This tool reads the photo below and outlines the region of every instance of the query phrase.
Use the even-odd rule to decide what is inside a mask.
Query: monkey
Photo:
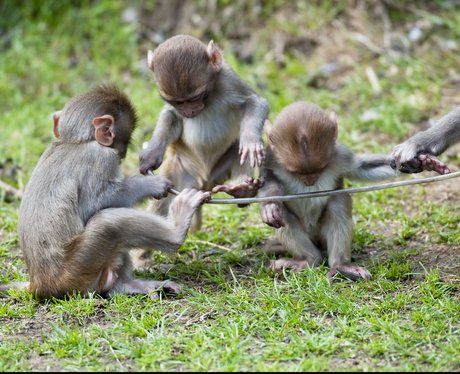
[[[160,113],[151,139],[139,155],[140,173],[145,174],[152,170],[158,169],[158,173],[170,179],[178,189],[190,187],[207,191],[229,179],[233,182],[232,186],[220,187],[221,190],[238,197],[251,197],[250,191],[256,192],[259,182],[255,175],[256,166],[260,167],[265,157],[263,138],[263,126],[269,112],[268,102],[245,83],[224,60],[221,51],[213,41],[206,44],[194,37],[186,35],[176,35],[163,42],[154,51],[148,50],[148,66],[152,71],[159,93],[165,104]],[[164,215],[175,196],[171,195],[164,199],[152,202],[148,209]],[[200,208],[194,215],[191,230],[199,231],[202,221]],[[136,263],[143,258],[148,257],[148,253],[141,251],[137,253]]]
[[[435,157],[444,152],[447,148],[456,143],[460,142],[460,105],[439,119],[435,125],[424,131],[417,133],[402,143],[395,146],[390,154],[392,158],[391,163],[392,167],[404,173],[418,173],[424,170],[435,171],[440,174],[446,174],[450,172],[449,167]]]
[[[389,164],[389,157],[385,155],[357,155],[337,140],[338,132],[338,121],[334,112],[328,114],[317,105],[304,101],[297,101],[283,108],[272,125],[267,119],[265,126],[267,138],[266,160],[261,172],[263,185],[258,191],[258,196],[263,197],[338,189],[343,188],[344,177],[354,180],[375,180],[397,176],[399,172],[392,169]],[[301,199],[282,202],[271,201],[261,203],[260,210],[262,221],[276,229],[274,237],[267,239],[265,250],[270,253],[289,253],[293,258],[285,257],[272,261],[271,266],[277,272],[282,272],[285,267],[296,272],[309,267],[317,266],[323,262],[323,255],[327,255],[329,267],[328,278],[338,273],[352,280],[362,279],[366,280],[371,279],[371,273],[365,268],[351,263],[352,225],[352,200],[350,194],[339,194],[324,197]]]
[[[62,109],[53,115],[55,141],[45,150],[31,174],[20,205],[18,223],[19,243],[26,262],[30,281],[13,284],[13,288],[25,288],[39,299],[58,298],[78,291],[85,295],[91,292],[109,296],[119,293],[126,294],[148,294],[153,298],[159,289],[177,293],[181,287],[174,282],[136,279],[132,275],[129,250],[140,245],[149,248],[157,248],[171,254],[179,248],[185,239],[194,211],[210,197],[210,193],[185,188],[171,205],[167,217],[135,209],[133,205],[147,198],[161,199],[166,196],[173,183],[163,176],[143,176],[123,177],[120,168],[121,161],[125,158],[132,134],[137,122],[137,114],[130,100],[115,84],[101,84],[87,92],[71,98]]]

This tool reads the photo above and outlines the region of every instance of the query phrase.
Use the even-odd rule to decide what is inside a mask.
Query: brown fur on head
[[[135,109],[129,98],[114,84],[101,84],[90,91],[72,98],[64,107],[62,111],[53,114],[55,134],[63,141],[82,142],[95,140],[97,133],[97,128],[95,132],[95,122],[104,117],[112,117],[113,121],[112,140],[103,145],[111,146],[119,152],[121,159],[125,156],[130,139],[137,122],[137,117]]]
[[[318,176],[323,169],[327,166],[333,154],[335,143],[337,138],[338,128],[335,115],[328,115],[319,106],[306,102],[297,102],[287,106],[279,113],[273,125],[267,129],[269,143],[278,161],[291,173],[301,175],[314,175]],[[318,179],[313,177],[314,181],[307,184],[313,184]]]
[[[219,50],[212,41],[207,46],[197,38],[186,35],[177,35],[160,44],[154,51],[148,51],[148,66],[154,73],[155,80],[158,86],[160,94],[164,100],[168,102],[176,108],[180,114],[186,117],[193,117],[201,112],[204,108],[207,95],[212,90],[215,78],[222,66],[222,57]]]

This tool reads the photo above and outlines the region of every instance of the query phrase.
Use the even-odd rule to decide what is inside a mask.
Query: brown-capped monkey
[[[162,199],[173,184],[164,176],[145,176],[123,177],[120,170],[120,162],[125,156],[136,121],[135,110],[127,96],[115,86],[106,84],[71,99],[62,110],[54,114],[54,134],[59,138],[46,149],[32,173],[20,205],[18,226],[20,245],[26,261],[30,278],[28,289],[39,298],[60,297],[76,291],[84,293],[93,292],[109,295],[116,293],[156,295],[155,290],[161,288],[174,292],[179,291],[179,286],[173,282],[136,279],[132,277],[129,250],[134,247],[158,248],[173,254],[183,242],[194,212],[210,194],[186,188],[171,204],[167,218],[132,208],[134,204],[148,197]],[[16,289],[28,284],[18,283]]]
[[[394,147],[391,153],[392,161],[392,167],[396,168],[405,173],[417,173],[426,170],[433,170],[441,174],[445,174],[450,172],[448,166],[435,157],[443,152],[452,145],[460,141],[460,105],[439,119],[435,125],[424,131],[417,133],[404,142]]]
[[[306,102],[296,102],[282,109],[272,126],[267,122],[265,126],[268,140],[267,157],[262,172],[264,184],[257,194],[262,197],[280,195],[285,195],[343,188],[343,178],[369,180],[381,179],[394,176],[398,174],[389,166],[389,156],[371,155],[357,156],[337,140],[338,128],[336,116],[333,112],[329,115],[316,105]],[[275,271],[281,272],[284,267],[299,272],[309,266],[319,265],[323,259],[323,253],[326,252],[330,269],[329,277],[338,272],[351,279],[371,279],[369,270],[351,263],[352,226],[352,200],[350,194],[342,194],[315,198],[308,198],[282,202],[263,202],[260,209],[263,222],[275,228],[275,239],[267,241],[267,251],[272,252],[287,252],[293,258],[280,258],[272,264]]]
[[[220,187],[221,190],[239,197],[254,195],[260,182],[255,178],[254,168],[261,165],[265,156],[262,134],[263,125],[269,111],[268,102],[241,80],[224,59],[219,49],[212,41],[207,45],[194,37],[186,35],[177,35],[160,44],[154,51],[148,51],[148,66],[152,70],[159,93],[166,103],[160,114],[153,135],[146,148],[140,152],[140,173],[145,174],[150,170],[159,169],[159,174],[165,176],[172,181],[178,190],[189,187],[205,190],[209,190],[229,179],[234,183],[231,187]],[[158,213],[165,214],[174,196],[170,196],[157,202],[155,200],[149,208]],[[191,227],[196,231],[201,225],[201,212],[198,208]],[[147,253],[141,252],[138,256],[145,257]]]

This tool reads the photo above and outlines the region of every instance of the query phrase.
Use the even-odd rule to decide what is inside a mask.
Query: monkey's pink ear
[[[333,111],[332,110],[329,114],[329,118],[332,119],[330,120],[337,124],[338,123],[338,119],[337,114]]]
[[[152,52],[154,51],[148,50],[147,55],[147,61],[149,69],[154,70],[153,57],[154,53]]]
[[[92,123],[95,128],[95,138],[98,143],[104,146],[111,146],[113,143],[115,135],[114,132],[114,127],[115,121],[112,115],[104,115],[99,117],[95,117],[92,121]]]
[[[334,124],[336,125],[335,128],[335,139],[337,139],[338,135],[338,118],[336,113],[332,111],[329,113],[329,117]]]
[[[53,132],[56,138],[58,139],[60,138],[59,127],[58,129],[60,117],[62,113],[62,110],[52,113],[54,114],[52,115],[53,121]]]
[[[273,124],[267,119],[266,118],[264,125],[265,131],[267,135],[267,137],[270,143],[272,141],[271,136],[271,134],[273,130]]]
[[[207,52],[210,64],[214,71],[218,72],[221,69],[223,61],[222,56],[218,47],[214,44],[213,40],[211,40],[208,44],[207,48]]]

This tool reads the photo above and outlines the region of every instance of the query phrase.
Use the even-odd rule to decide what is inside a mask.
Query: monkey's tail
[[[3,296],[7,295],[9,290],[20,290],[18,291],[24,290],[28,290],[29,286],[29,282],[10,282],[12,283],[8,283],[0,284],[0,295]]]

